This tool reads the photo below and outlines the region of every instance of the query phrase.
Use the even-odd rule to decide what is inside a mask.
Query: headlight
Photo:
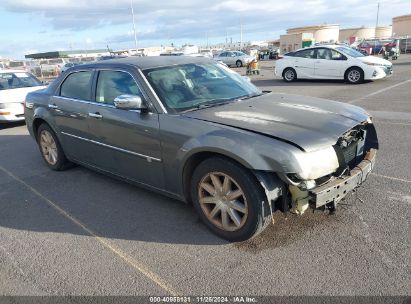
[[[301,170],[300,172],[297,172],[297,174],[301,179],[306,180],[312,180],[329,174],[334,172],[339,166],[338,158],[335,151],[333,147],[327,148],[311,152],[302,153],[297,157]]]
[[[386,65],[377,63],[366,62],[362,62],[364,63],[371,66],[376,66],[383,67]]]
[[[0,103],[0,109],[12,108],[14,107],[14,103]]]

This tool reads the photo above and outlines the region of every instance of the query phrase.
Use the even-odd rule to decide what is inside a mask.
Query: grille
[[[350,163],[356,156],[357,152],[357,142],[353,143],[349,146],[347,148],[343,148],[342,150],[344,157],[346,163]]]
[[[337,145],[341,152],[345,165],[349,165],[350,167],[360,161],[363,153],[363,148],[364,146],[366,133],[362,126],[357,126],[347,132],[337,141]]]
[[[392,66],[386,66],[385,65],[384,70],[386,74],[391,74],[393,70]]]

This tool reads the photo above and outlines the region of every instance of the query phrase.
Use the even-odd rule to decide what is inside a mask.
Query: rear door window
[[[312,59],[314,58],[315,50],[316,49],[306,49],[308,50],[303,50],[299,51],[294,54],[294,57],[298,57]]]
[[[82,71],[80,72],[75,72],[69,75],[64,81],[61,86],[60,92],[60,96],[70,98],[91,101],[91,85],[92,71]]]
[[[332,58],[332,54],[330,49],[324,48],[319,48],[317,51],[317,59],[331,60]]]

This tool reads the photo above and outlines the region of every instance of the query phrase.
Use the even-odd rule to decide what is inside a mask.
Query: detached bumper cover
[[[325,184],[310,190],[309,192],[310,196],[310,201],[314,203],[316,208],[320,207],[324,205],[332,202],[337,203],[349,193],[363,183],[367,178],[369,174],[372,170],[374,166],[376,157],[376,149],[371,149],[360,163],[350,171],[350,175],[346,176],[342,178],[335,179]]]

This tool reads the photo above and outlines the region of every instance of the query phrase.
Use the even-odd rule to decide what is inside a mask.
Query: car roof
[[[0,73],[27,73],[31,74],[30,73],[24,70],[10,69],[2,69],[1,71],[0,69]]]
[[[136,57],[132,56],[132,57],[113,59],[90,63],[77,66],[72,69],[97,68],[101,66],[106,67],[112,65],[113,67],[117,66],[122,65],[134,66],[142,70],[160,67],[175,65],[194,63],[198,63],[215,62],[212,59],[204,57],[180,56],[154,56]]]
[[[304,48],[301,48],[291,52],[294,52],[292,53],[297,52],[303,50],[307,50],[321,48],[330,48],[334,49],[338,47],[347,47],[349,46],[338,44],[340,45],[316,45]]]

